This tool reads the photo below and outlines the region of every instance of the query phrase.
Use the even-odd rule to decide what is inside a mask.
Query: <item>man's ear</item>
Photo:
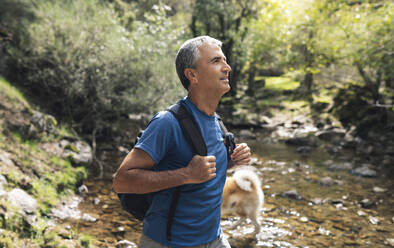
[[[197,79],[195,70],[191,68],[186,68],[184,71],[184,73],[186,77],[189,81],[189,82],[193,83],[191,82],[196,82]]]

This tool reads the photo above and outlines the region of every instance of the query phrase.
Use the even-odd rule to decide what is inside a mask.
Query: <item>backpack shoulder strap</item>
[[[215,114],[218,120],[218,122],[223,134],[224,143],[226,147],[227,155],[228,160],[227,169],[229,169],[234,166],[234,162],[235,161],[231,160],[231,155],[233,152],[236,146],[235,139],[233,133],[229,132],[228,131],[223,122],[220,116],[216,113]]]
[[[167,111],[171,112],[178,121],[184,135],[188,142],[192,147],[194,153],[203,156],[207,156],[207,150],[205,142],[202,136],[201,131],[193,116],[191,114],[182,103],[178,103],[171,106]]]
[[[207,150],[205,142],[202,136],[201,131],[194,118],[182,103],[178,103],[173,105],[167,110],[174,115],[175,118],[177,119],[180,126],[183,134],[188,142],[192,147],[194,154],[197,154],[201,156],[207,156]],[[166,234],[167,240],[171,241],[171,229],[176,209],[180,194],[180,186],[178,186],[173,193],[168,216]]]
[[[215,111],[215,116],[216,116],[220,127],[223,133],[223,135],[224,137],[227,132],[228,134],[228,131],[223,122],[220,116],[221,115],[218,115]]]

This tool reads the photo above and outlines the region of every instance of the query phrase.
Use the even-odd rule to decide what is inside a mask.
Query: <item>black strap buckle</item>
[[[233,133],[229,132],[228,131],[225,135],[225,143],[227,148],[227,152],[229,156],[232,154],[236,146],[235,139]]]

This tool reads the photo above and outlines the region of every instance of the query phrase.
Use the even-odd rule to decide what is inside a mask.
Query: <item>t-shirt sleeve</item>
[[[174,130],[176,123],[176,119],[172,114],[167,111],[163,111],[156,114],[152,119],[145,130],[135,146],[135,147],[144,151],[151,157],[157,165],[164,157],[173,144],[174,142]]]

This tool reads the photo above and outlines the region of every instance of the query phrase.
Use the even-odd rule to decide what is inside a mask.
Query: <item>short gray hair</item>
[[[180,48],[176,56],[175,63],[178,76],[184,88],[188,90],[190,83],[186,76],[185,76],[184,72],[186,68],[196,68],[196,63],[198,55],[199,49],[203,43],[212,43],[217,45],[220,47],[222,46],[222,42],[216,39],[209,36],[200,36],[192,39],[186,40]]]

